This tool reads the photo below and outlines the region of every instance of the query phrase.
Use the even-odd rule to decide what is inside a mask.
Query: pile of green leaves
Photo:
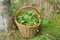
[[[38,24],[38,16],[36,14],[32,13],[32,11],[28,12],[21,12],[17,17],[17,19],[18,23],[28,26],[32,26]]]

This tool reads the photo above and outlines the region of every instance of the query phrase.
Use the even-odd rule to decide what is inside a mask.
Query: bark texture
[[[15,27],[13,21],[12,22],[11,10],[11,6],[10,8],[11,4],[10,6],[10,0],[0,0],[0,40],[7,40],[8,31],[12,28],[13,29]]]

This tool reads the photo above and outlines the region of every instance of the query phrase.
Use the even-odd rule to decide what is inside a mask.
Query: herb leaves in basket
[[[28,26],[32,26],[38,24],[38,16],[36,14],[32,13],[32,11],[28,12],[23,12],[18,15],[17,18],[18,23]]]

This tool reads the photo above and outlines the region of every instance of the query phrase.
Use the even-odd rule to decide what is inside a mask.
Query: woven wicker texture
[[[14,17],[14,20],[16,24],[19,29],[20,33],[22,37],[29,38],[35,35],[37,29],[38,29],[41,22],[41,18],[40,14],[38,10],[32,6],[27,6],[20,8],[16,13]],[[29,26],[28,26],[21,24],[18,23],[16,18],[20,12],[26,12],[24,11],[28,12],[26,11],[31,11],[37,15],[38,17],[39,23],[37,25]],[[27,20],[28,20],[28,19],[27,18]]]

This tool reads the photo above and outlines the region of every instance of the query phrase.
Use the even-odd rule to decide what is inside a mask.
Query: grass
[[[42,21],[41,21],[41,25],[40,25],[39,32],[36,33],[36,35],[33,37],[29,39],[24,39],[24,40],[60,40],[60,14],[59,14],[60,12],[58,13],[58,12],[55,12],[54,13],[52,12],[52,15],[51,16],[49,19],[47,16],[45,19],[42,19]],[[12,36],[13,38],[11,38],[11,40],[20,40],[21,39],[19,35],[20,35],[17,29],[15,33],[13,32],[13,36]],[[14,4],[12,1],[12,13],[14,15],[17,9],[20,7]],[[52,2],[52,4],[51,5],[56,6],[56,5],[54,5],[55,4],[54,2],[54,0],[52,1],[51,0],[49,1],[51,3]],[[45,14],[43,12],[44,11],[44,8],[41,8],[40,12],[41,11],[41,13],[43,13],[42,15]],[[59,5],[59,3],[55,3]],[[21,5],[23,5],[22,2]],[[56,11],[57,9],[55,9]],[[17,3],[20,4],[20,3]],[[34,3],[35,6],[35,3]],[[22,0],[20,2],[22,1]],[[56,7],[55,8],[56,8]]]

